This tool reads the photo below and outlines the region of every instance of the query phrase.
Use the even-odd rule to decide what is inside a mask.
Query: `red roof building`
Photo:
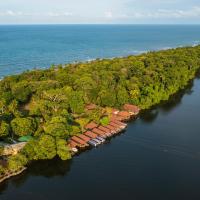
[[[81,146],[79,144],[71,140],[69,141],[69,145],[71,148],[75,148]]]
[[[83,134],[81,134],[76,137],[78,137],[86,142],[90,141],[91,139],[91,138]]]
[[[92,138],[93,138],[93,139],[97,137],[98,135],[90,131],[88,131],[83,134],[89,137]]]
[[[105,132],[97,128],[93,128],[95,129],[92,129],[92,132],[96,133],[96,134],[101,136],[105,136]]]
[[[96,123],[92,122],[90,122],[90,123],[85,126],[85,127],[87,130],[91,130],[98,127],[98,125]]]
[[[140,110],[139,107],[131,104],[125,104],[123,107],[124,110],[134,114],[135,115],[139,114]]]
[[[83,140],[77,137],[78,136],[73,136],[71,139],[71,140],[84,146],[87,146],[87,143]]]
[[[130,119],[131,115],[128,111],[120,111],[118,114],[118,116],[122,118],[122,120],[126,120]],[[120,119],[120,121],[121,121],[121,120]]]

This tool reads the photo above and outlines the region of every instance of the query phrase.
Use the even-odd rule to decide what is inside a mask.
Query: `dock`
[[[107,139],[120,133],[126,129],[127,125],[126,121],[128,121],[134,116],[138,115],[140,109],[136,106],[128,104],[123,105],[123,110],[112,109],[110,120],[109,124],[105,125],[100,125],[92,121],[85,126],[86,131],[81,134],[78,134],[70,138],[69,143],[69,145],[74,153],[77,153],[79,149],[84,149],[90,146],[92,147],[96,147],[104,143]],[[88,105],[87,110],[91,110],[95,108],[95,106],[93,105]]]

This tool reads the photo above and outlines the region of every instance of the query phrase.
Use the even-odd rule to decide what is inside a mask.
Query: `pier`
[[[81,134],[72,137],[69,141],[69,145],[74,153],[78,153],[78,149],[82,149],[86,148],[90,146],[92,147],[96,147],[100,145],[105,142],[105,140],[114,136],[120,133],[125,130],[127,126],[126,122],[130,120],[133,117],[137,116],[140,110],[137,106],[132,105],[128,104],[125,104],[122,111],[116,109],[112,109],[111,117],[110,118],[110,122],[106,125],[99,125],[93,121],[89,123],[85,126],[86,131]],[[87,109],[90,110],[94,109],[96,107],[93,105],[91,106],[87,106]]]

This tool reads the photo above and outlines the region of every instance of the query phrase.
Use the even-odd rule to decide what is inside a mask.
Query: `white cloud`
[[[48,12],[40,13],[30,12],[30,13],[18,11],[8,10],[6,11],[0,11],[0,16],[8,16],[12,17],[21,16],[41,16],[56,17],[64,17],[70,16],[74,15],[70,12]]]
[[[8,11],[0,12],[0,16],[18,16],[23,15],[23,13],[19,11],[18,11],[6,10]]]
[[[72,16],[74,15],[70,12],[49,12],[45,14],[43,14],[51,17],[57,17],[68,16]]]
[[[183,19],[181,18],[186,19],[200,18],[200,6],[195,6],[197,7],[192,7],[191,9],[185,10],[175,9],[177,10],[165,9],[159,9],[155,11],[146,11],[148,12],[140,11],[132,11],[132,13],[126,14],[114,14],[110,12],[106,12],[105,15],[107,18],[120,19]]]

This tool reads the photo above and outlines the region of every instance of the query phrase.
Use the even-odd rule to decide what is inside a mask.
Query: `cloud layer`
[[[200,4],[199,0],[128,0],[103,0],[99,1],[95,0],[73,0],[73,2],[69,0],[59,0],[55,1],[51,0],[45,0],[41,1],[37,0],[29,0],[29,4],[24,0],[8,0],[5,2],[0,2],[0,23],[200,23]]]

